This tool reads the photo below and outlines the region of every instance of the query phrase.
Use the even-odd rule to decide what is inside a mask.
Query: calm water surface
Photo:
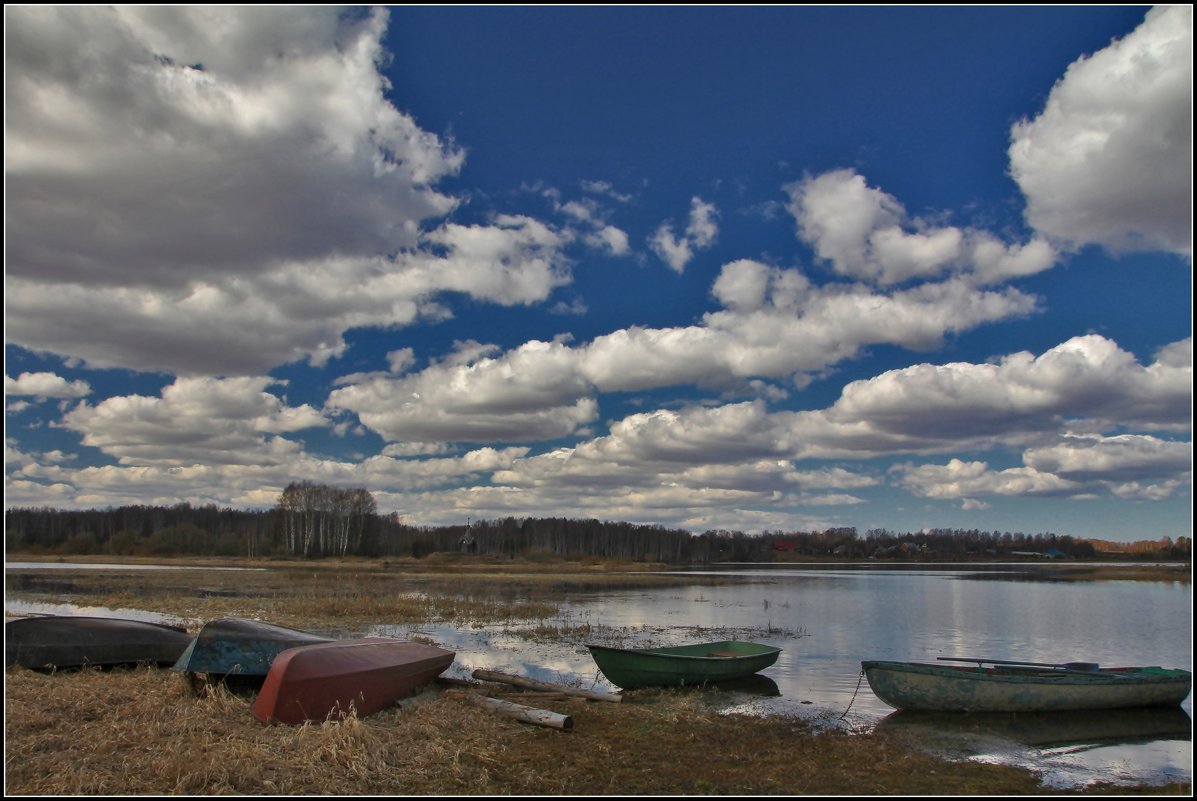
[[[1155,664],[1192,670],[1192,595],[1190,582],[1057,580],[1052,572],[1011,565],[963,569],[864,569],[855,567],[788,569],[742,566],[724,571],[729,583],[577,595],[566,602],[560,627],[590,626],[586,641],[635,645],[672,645],[731,637],[778,645],[784,651],[776,664],[762,673],[776,686],[728,695],[726,707],[739,712],[788,714],[863,731],[876,726],[905,728],[936,749],[978,760],[1022,765],[1041,771],[1054,786],[1072,786],[1098,780],[1125,782],[1192,779],[1192,696],[1177,710],[1062,716],[1053,721],[1009,720],[1007,716],[902,716],[875,697],[861,676],[860,661],[867,659],[935,661],[940,657],[993,658],[1043,662],[1088,661],[1108,666]],[[459,651],[455,670],[464,675],[479,667],[610,689],[581,644],[530,644],[526,638],[496,630],[468,631],[427,626],[421,632]],[[381,626],[372,633],[406,636],[416,632]]]
[[[797,569],[745,565],[700,573],[725,578],[725,583],[638,590],[580,592],[566,596],[559,619],[544,622],[551,635],[540,639],[509,627],[381,626],[337,635],[426,636],[458,653],[451,674],[467,677],[476,667],[610,690],[583,644],[674,645],[718,639],[748,639],[780,646],[783,654],[758,685],[714,697],[723,709],[752,714],[785,714],[860,731],[875,727],[904,728],[932,749],[976,760],[1021,765],[1040,771],[1048,783],[1061,788],[1100,780],[1120,782],[1192,781],[1192,696],[1177,710],[1057,716],[1045,722],[1028,716],[914,716],[896,713],[874,696],[860,674],[862,659],[936,661],[939,657],[992,658],[1042,662],[1087,661],[1109,666],[1155,664],[1192,670],[1192,595],[1190,582],[1059,580],[1056,571],[1022,565],[931,569],[873,568],[846,566]],[[9,611],[48,611],[17,608],[6,598]]]

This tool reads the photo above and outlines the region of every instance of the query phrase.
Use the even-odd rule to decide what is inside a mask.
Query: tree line
[[[175,555],[273,557],[424,557],[436,553],[461,553],[508,558],[593,558],[675,564],[860,559],[942,561],[1038,558],[1126,558],[1172,560],[1191,560],[1192,538],[1164,538],[1136,543],[1112,543],[1052,534],[950,529],[898,532],[872,528],[862,535],[854,528],[833,528],[820,531],[774,531],[752,536],[739,531],[711,530],[699,534],[663,526],[587,519],[512,517],[436,527],[408,525],[398,513],[381,515],[369,490],[300,482],[289,485],[271,510],[234,510],[213,505],[129,506],[99,510],[58,510],[50,508],[13,508],[5,512],[5,553],[60,555],[165,556]]]
[[[1049,532],[1030,534],[1019,532],[937,528],[911,532],[896,532],[885,529],[870,529],[861,537],[854,528],[839,528],[818,532],[797,533],[767,532],[763,534],[783,559],[789,554],[799,557],[831,556],[852,559],[913,559],[947,561],[964,561],[990,559],[1062,558],[1079,559],[1140,557],[1167,560],[1191,560],[1192,541],[1191,537],[1162,537],[1155,540],[1123,543],[1061,535]]]

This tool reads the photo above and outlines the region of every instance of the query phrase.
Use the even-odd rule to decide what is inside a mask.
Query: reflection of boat
[[[1190,671],[1157,667],[1100,668],[1092,663],[1073,663],[1066,665],[1007,662],[1000,660],[949,660],[977,662],[970,667],[903,662],[862,661],[864,673],[875,694],[890,706],[905,710],[963,712],[1031,712],[1108,709],[1179,705],[1191,691]]]
[[[302,646],[285,650],[277,656],[253,705],[253,714],[264,722],[299,723],[348,714],[351,707],[362,717],[383,709],[408,696],[438,676],[452,664],[456,653],[432,645],[388,638],[363,638]]]
[[[1186,711],[1179,706],[1129,708],[1125,709],[1011,713],[991,712],[966,713],[897,711],[880,721],[877,729],[907,731],[918,734],[937,735],[946,734],[995,736],[1040,748],[1087,744],[1110,744],[1192,739],[1192,721]]]
[[[17,665],[34,669],[116,665],[148,663],[168,665],[174,663],[193,640],[183,628],[141,621],[111,618],[72,616],[39,616],[13,620],[5,623],[5,653],[7,666]]]
[[[762,697],[780,697],[781,693],[779,686],[772,678],[763,674],[753,674],[748,676],[723,681],[711,682],[710,686],[722,691]]]
[[[275,657],[284,650],[298,646],[329,642],[329,638],[273,624],[236,618],[226,618],[205,624],[192,644],[181,654],[173,669],[195,674],[203,674],[218,678],[233,676],[265,677]]]
[[[592,656],[604,676],[614,684],[624,689],[648,686],[700,685],[726,682],[747,677],[774,664],[780,653],[780,648],[756,643],[736,641],[717,642],[664,648],[622,649],[588,644]]]

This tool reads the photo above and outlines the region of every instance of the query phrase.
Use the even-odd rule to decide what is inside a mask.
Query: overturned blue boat
[[[238,618],[226,618],[206,623],[193,642],[178,658],[172,669],[191,674],[202,674],[209,679],[221,680],[232,677],[243,677],[262,681],[268,673],[276,656],[287,649],[307,645],[330,642],[329,638],[299,630],[265,622]]]

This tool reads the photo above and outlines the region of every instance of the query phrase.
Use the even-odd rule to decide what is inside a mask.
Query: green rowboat
[[[610,682],[623,689],[651,686],[692,686],[732,681],[752,675],[774,664],[782,649],[773,646],[741,641],[722,641],[716,642],[664,648],[622,649],[596,645],[587,645],[599,669]]]
[[[901,710],[948,712],[1054,712],[1084,710],[1101,710],[1180,705],[1191,691],[1191,673],[1186,670],[1157,667],[1127,667],[1103,668],[1091,663],[1067,663],[1059,665],[1008,662],[1000,660],[949,660],[978,662],[974,667],[952,666],[907,662],[863,661],[862,669],[874,693],[887,704]]]

